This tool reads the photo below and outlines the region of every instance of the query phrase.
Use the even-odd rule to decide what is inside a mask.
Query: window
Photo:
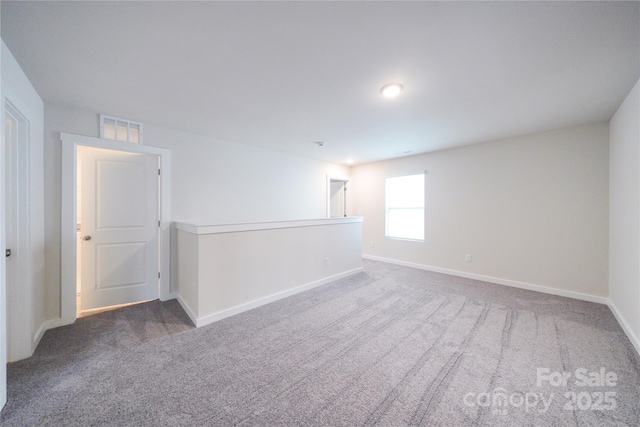
[[[424,189],[425,179],[425,173],[398,177],[386,178],[386,237],[391,238],[424,241],[424,205],[425,193]]]
[[[142,143],[142,124],[140,123],[130,121],[107,116],[101,115],[100,118],[100,137],[104,139],[109,139],[134,143]]]

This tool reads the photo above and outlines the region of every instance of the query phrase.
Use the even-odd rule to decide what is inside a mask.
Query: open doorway
[[[167,300],[172,297],[170,286],[170,187],[170,150],[141,145],[62,133],[61,137],[63,148],[62,158],[61,269],[62,276],[61,315],[64,324],[73,323],[80,312],[153,299]]]
[[[344,178],[332,177],[327,175],[327,218],[347,217],[347,185],[350,179]]]
[[[76,184],[77,261],[76,278],[77,302],[76,313],[78,317],[158,298],[159,263],[158,259],[159,249],[159,160],[157,155],[127,152],[90,147],[77,147]]]

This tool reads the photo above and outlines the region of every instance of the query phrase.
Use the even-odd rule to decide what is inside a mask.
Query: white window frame
[[[425,232],[426,224],[424,224],[425,220],[426,190],[426,179],[427,171],[420,171],[422,172],[411,173],[400,175],[385,177],[385,238],[395,240],[400,240],[418,242],[425,242]],[[417,238],[409,238],[389,235],[389,213],[390,209],[402,209],[402,207],[393,207],[389,206],[389,179],[408,177],[411,176],[418,176],[418,175],[422,176],[423,182],[423,193],[422,208],[411,207],[406,209],[422,209],[423,232],[421,239]]]
[[[143,144],[143,124],[138,122],[114,117],[100,114],[100,139],[106,139],[132,143]],[[115,123],[115,127],[114,131],[115,137],[114,139],[104,137],[104,123],[105,119],[109,120],[113,120]],[[118,124],[126,124],[127,133],[126,140],[119,140],[117,132]],[[130,132],[131,125],[138,126],[139,132],[138,138],[138,142],[132,142],[130,138]]]

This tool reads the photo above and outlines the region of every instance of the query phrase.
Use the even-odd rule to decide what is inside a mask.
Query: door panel
[[[330,180],[330,217],[345,217],[345,190],[346,181],[338,181]]]
[[[80,162],[82,203],[81,244],[82,248],[81,261],[81,302],[83,310],[158,298],[158,156],[122,152],[85,147],[78,147],[78,157]]]
[[[96,284],[98,289],[103,290],[120,287],[144,285],[146,280],[145,275],[146,258],[145,253],[145,243],[113,243],[111,244],[102,244],[96,245],[96,252],[97,260],[96,264],[100,270],[96,275],[102,279]]]
[[[97,170],[97,188],[96,200],[99,204],[97,210],[96,226],[100,229],[124,229],[144,227],[148,219],[147,204],[146,198],[139,196],[145,194],[147,185],[145,177],[146,169],[136,162],[103,160],[99,158],[96,162]],[[121,189],[127,189],[124,193]]]
[[[8,302],[7,317],[7,331],[8,361],[16,361],[31,356],[33,351],[34,306],[35,286],[32,274],[34,255],[30,240],[32,229],[36,224],[31,215],[29,172],[30,167],[28,155],[31,142],[30,119],[6,99],[4,105],[5,122],[4,177],[5,248],[11,249],[11,255],[5,258],[6,297]]]

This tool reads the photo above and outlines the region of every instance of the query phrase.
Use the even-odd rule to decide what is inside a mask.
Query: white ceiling
[[[59,2],[1,2],[1,35],[46,103],[78,108],[339,163],[352,158],[356,164],[446,148],[610,119],[640,76],[640,2]],[[379,88],[392,81],[404,84],[404,93],[393,101],[380,96]],[[313,141],[324,141],[326,145],[319,149]]]

